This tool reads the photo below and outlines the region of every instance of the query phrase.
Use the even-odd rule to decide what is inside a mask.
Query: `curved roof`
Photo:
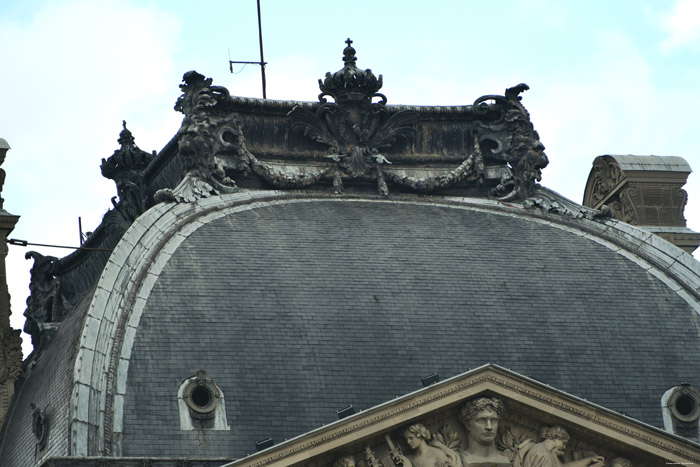
[[[71,436],[86,455],[97,445],[123,456],[203,456],[239,458],[254,450],[255,442],[270,436],[279,442],[335,420],[337,410],[349,404],[364,409],[419,388],[421,376],[436,372],[445,378],[486,363],[495,363],[644,422],[661,427],[660,397],[668,387],[684,382],[699,385],[700,364],[693,356],[700,348],[697,290],[700,269],[688,254],[649,234],[616,221],[597,222],[480,200],[407,196],[393,199],[288,195],[264,191],[215,197],[192,204],[159,205],[140,218],[125,235],[104,272],[87,316],[86,329],[98,329],[91,345],[85,330],[78,359],[94,355],[95,365],[77,368],[73,404],[85,408],[85,422],[74,421]],[[176,395],[181,382],[203,369],[225,393],[229,431],[181,432]]]
[[[83,251],[37,278],[27,316],[34,316],[41,349],[28,363],[3,431],[2,462],[31,466],[52,456],[237,459],[253,451],[256,442],[268,437],[280,442],[333,421],[343,406],[365,409],[418,389],[420,378],[436,371],[444,379],[491,362],[656,427],[662,426],[660,398],[668,388],[685,382],[700,385],[700,266],[690,255],[654,235],[564,199],[536,184],[549,160],[519,96],[528,86],[521,84],[456,109],[387,107],[372,78],[362,79],[354,72],[339,74],[352,82],[324,82],[322,91],[337,101],[308,104],[241,100],[196,72],[186,72],[176,108],[186,114],[179,132],[156,158],[145,157],[128,137],[102,168],[116,182],[120,200],[104,219],[105,235],[89,241],[113,250],[109,258]],[[184,430],[180,422],[182,386],[202,369],[225,394],[224,430]],[[32,438],[32,403],[49,414],[49,446],[41,451]],[[345,71],[351,71],[354,52],[348,45]],[[617,162],[640,162],[615,155]],[[57,318],[53,305],[66,312]],[[271,186],[290,191],[264,191]]]
[[[627,155],[610,155],[609,157],[616,161],[622,171],[633,171],[637,170],[648,171],[657,171],[684,172],[689,173],[692,171],[688,163],[682,157],[672,156],[649,156]]]

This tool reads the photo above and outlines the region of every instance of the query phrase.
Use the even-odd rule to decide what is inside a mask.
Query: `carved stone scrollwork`
[[[623,190],[619,193],[619,206],[620,212],[619,219],[633,225],[639,225],[639,217],[637,211],[636,204],[637,190],[634,188],[630,187]]]
[[[175,109],[185,114],[183,123],[178,133],[179,139],[179,151],[183,158],[186,174],[180,183],[176,188],[159,190],[154,197],[156,201],[190,202],[209,196],[236,192],[238,189],[234,181],[227,177],[221,164],[216,159],[215,155],[220,148],[229,144],[220,135],[234,135],[238,133],[235,116],[227,116],[216,111],[216,104],[229,99],[229,93],[224,87],[212,86],[212,79],[191,70],[183,76],[183,82],[180,86],[183,93],[176,102]]]
[[[30,272],[31,277],[30,286],[30,295],[27,301],[27,308],[24,315],[27,319],[23,330],[32,336],[32,343],[35,349],[44,347],[54,334],[59,323],[70,308],[70,305],[59,291],[61,287],[61,278],[56,276],[56,264],[58,258],[51,256],[44,256],[37,252],[31,251],[24,256],[28,259],[34,259],[34,263]]]
[[[477,99],[474,105],[466,110],[470,122],[463,134],[466,140],[459,144],[466,149],[465,159],[455,168],[439,175],[421,177],[409,176],[401,169],[394,168],[390,159],[384,151],[394,147],[398,139],[409,139],[414,136],[418,115],[414,110],[389,111],[386,96],[378,92],[383,84],[382,76],[357,67],[355,51],[349,38],[343,56],[344,68],[319,80],[319,103],[313,112],[305,106],[295,106],[288,114],[291,130],[327,147],[326,164],[297,173],[263,162],[248,150],[242,126],[236,115],[231,113],[230,96],[225,88],[212,85],[212,80],[192,71],[185,74],[181,88],[183,92],[175,107],[186,115],[178,135],[179,152],[184,162],[186,174],[176,188],[159,190],[154,197],[156,201],[193,201],[199,198],[237,191],[236,183],[227,177],[216,154],[225,154],[230,168],[245,174],[251,172],[277,188],[303,188],[324,180],[332,181],[334,192],[342,193],[346,179],[375,180],[379,195],[388,196],[390,183],[418,192],[427,193],[452,187],[469,180],[483,186],[485,167],[490,164],[508,172],[490,195],[500,200],[523,199],[529,196],[536,181],[541,180],[541,170],[548,162],[519,95],[528,86],[520,85],[507,89],[504,96],[487,95]]]
[[[541,180],[541,170],[548,165],[548,160],[544,152],[544,147],[530,120],[529,113],[522,104],[520,94],[529,88],[525,83],[506,89],[504,96],[490,95],[480,97],[473,103],[476,114],[486,115],[493,110],[486,102],[492,100],[500,111],[499,117],[494,120],[483,119],[477,122],[477,132],[482,148],[487,148],[483,156],[507,163],[511,169],[511,174],[503,177],[500,184],[491,192],[491,196],[497,199],[506,201],[529,196],[536,182]]]
[[[596,205],[608,196],[612,191],[624,178],[624,176],[618,165],[603,158],[597,158],[594,162],[592,170],[593,176],[591,196],[592,205]]]

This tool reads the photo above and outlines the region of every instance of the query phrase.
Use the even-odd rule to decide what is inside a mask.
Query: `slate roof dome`
[[[206,466],[244,457],[265,437],[280,442],[336,421],[338,410],[350,405],[362,411],[418,389],[422,377],[435,372],[445,379],[490,362],[658,428],[664,428],[660,403],[663,392],[681,383],[700,386],[700,264],[685,252],[649,232],[610,218],[609,211],[585,208],[535,183],[548,160],[519,97],[524,85],[507,90],[504,96],[484,96],[472,106],[425,108],[351,102],[373,125],[350,136],[342,104],[259,101],[233,97],[195,72],[189,72],[177,107],[186,114],[181,131],[143,170],[117,182],[121,199],[86,244],[112,249],[108,254],[77,252],[64,259],[36,257],[33,296],[27,315],[35,336],[36,353],[29,358],[3,432],[0,461],[20,466],[62,457],[203,459]],[[46,431],[36,434],[36,409],[44,410]],[[53,288],[38,287],[49,276]],[[60,302],[62,314],[50,313]]]
[[[262,193],[228,195],[197,213],[182,205],[152,214],[162,238],[140,239],[130,230],[124,237],[135,241],[145,272],[129,317],[113,317],[133,324],[133,340],[123,339],[120,365],[129,363],[114,383],[124,389],[114,393],[123,408],[120,440],[124,456],[144,456],[162,441],[171,455],[187,455],[198,435],[181,431],[172,395],[182,381],[203,368],[225,393],[229,431],[208,432],[209,448],[201,454],[238,458],[244,456],[260,439],[284,440],[336,420],[336,411],[350,404],[363,410],[420,388],[420,377],[435,372],[446,378],[490,361],[655,426],[661,425],[660,397],[667,388],[700,374],[700,365],[690,354],[700,344],[698,306],[654,266],[625,250],[635,237],[612,241],[605,232],[616,228],[585,220],[577,227],[557,216],[469,200],[345,198],[284,196]],[[105,300],[117,303],[128,298],[111,296]]]

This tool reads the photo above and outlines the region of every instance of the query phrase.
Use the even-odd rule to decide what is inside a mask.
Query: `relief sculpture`
[[[600,456],[591,456],[578,460],[565,463],[561,462],[560,457],[564,455],[565,449],[570,437],[567,431],[562,426],[555,426],[543,429],[542,433],[543,441],[536,443],[531,440],[527,440],[520,445],[513,467],[604,467],[604,458]]]
[[[606,460],[582,440],[571,441],[570,433],[562,425],[544,426],[515,414],[507,420],[505,403],[498,397],[480,396],[467,401],[444,417],[414,421],[376,439],[374,444],[366,445],[363,453],[357,452],[337,458],[329,464],[333,467],[633,467],[631,461],[612,452],[605,452],[610,460]]]
[[[403,431],[403,435],[412,453],[401,457],[404,467],[459,467],[460,463],[458,454],[433,437],[428,429],[423,425],[419,423],[410,426]]]
[[[464,466],[479,466],[484,465],[501,467],[511,465],[509,459],[497,449],[496,445],[499,423],[504,417],[504,406],[502,400],[495,398],[482,397],[466,402],[460,412],[460,420],[464,424],[467,435],[467,448],[461,453]]]

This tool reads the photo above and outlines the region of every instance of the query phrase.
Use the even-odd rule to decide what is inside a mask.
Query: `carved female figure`
[[[403,435],[409,447],[414,452],[405,456],[401,456],[404,463],[404,467],[460,467],[459,458],[457,454],[445,446],[437,440],[433,440],[430,432],[423,424],[413,424],[403,431]]]

